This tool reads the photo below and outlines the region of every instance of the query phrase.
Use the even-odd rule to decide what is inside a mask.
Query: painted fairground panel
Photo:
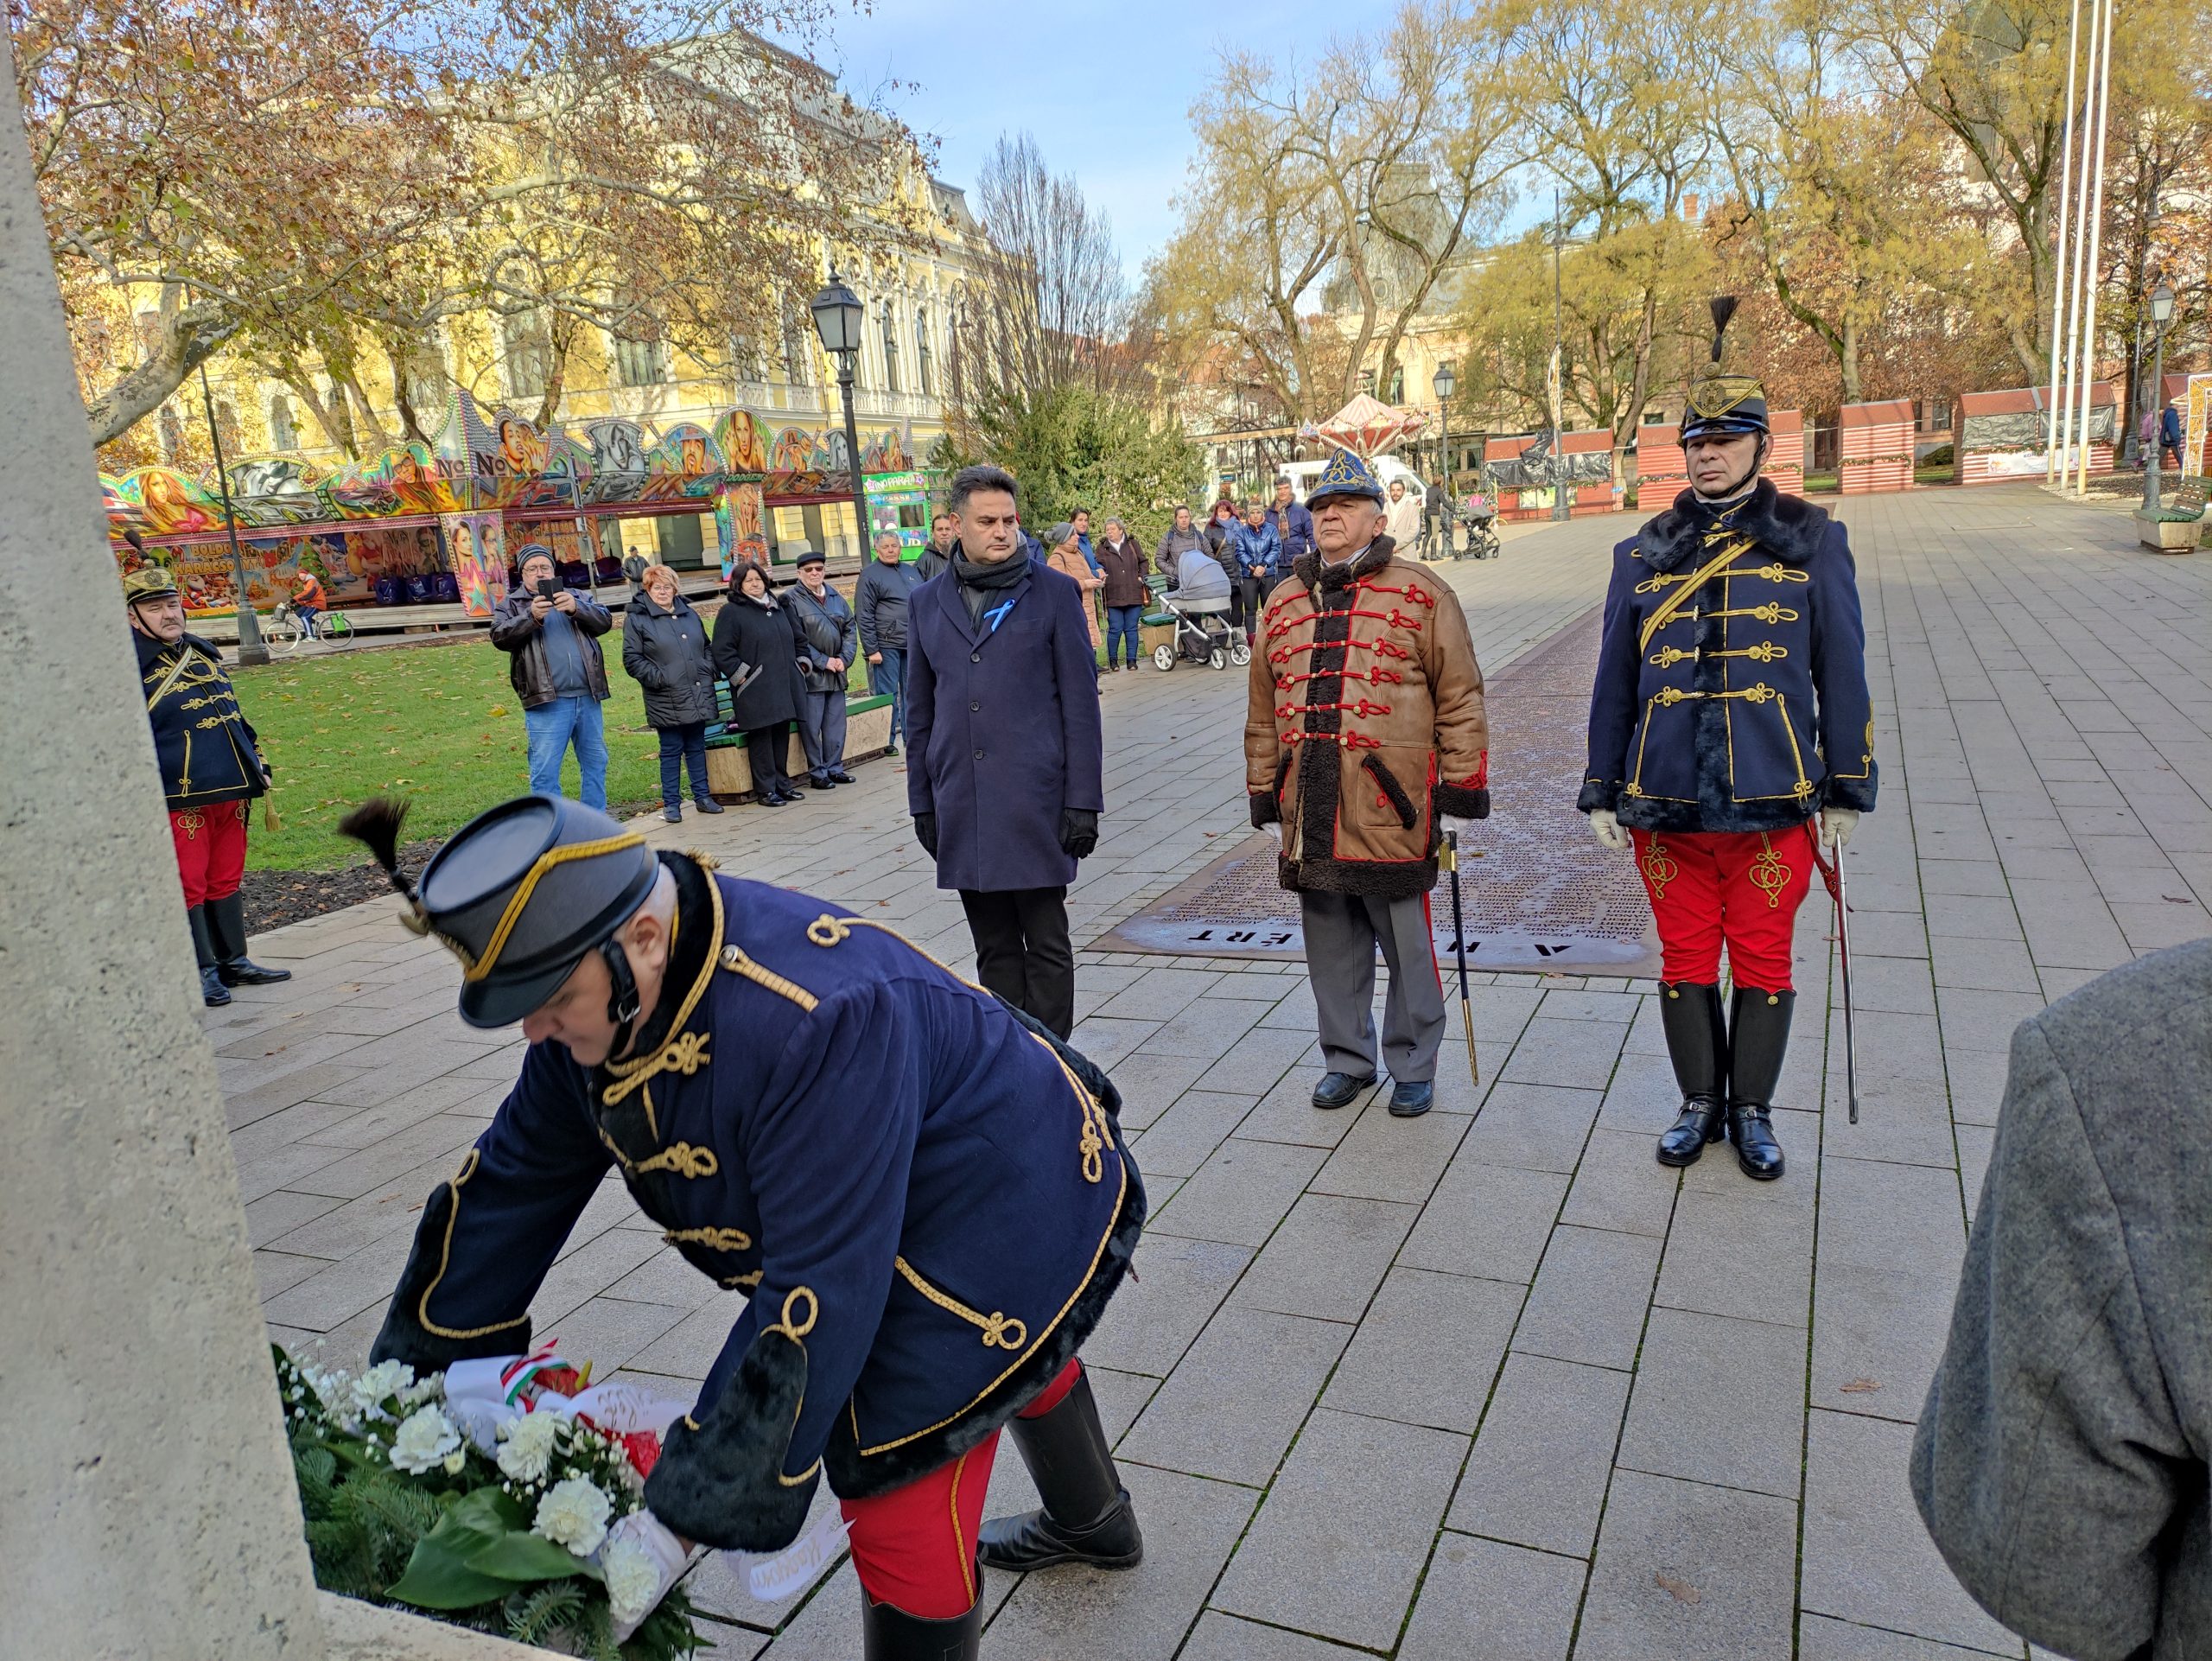
[[[908,471],[866,474],[866,493],[870,518],[869,539],[871,551],[876,538],[887,531],[899,535],[904,551],[903,557],[910,561],[918,558],[922,550],[927,546],[931,492],[920,472]]]

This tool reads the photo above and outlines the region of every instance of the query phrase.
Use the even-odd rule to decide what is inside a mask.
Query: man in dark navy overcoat
[[[1691,487],[1616,549],[1590,716],[1588,767],[1578,804],[1606,847],[1635,850],[1663,948],[1661,1015],[1683,1104],[1656,1150],[1662,1163],[1688,1166],[1726,1131],[1747,1175],[1778,1178],[1784,1164],[1769,1111],[1787,1047],[1794,1003],[1790,939],[1821,847],[1840,848],[1875,800],[1877,777],[1856,572],[1842,525],[1757,476],[1770,442],[1766,399],[1755,379],[1718,373],[1721,334],[1715,333],[1713,372],[1692,391],[1681,431]],[[1726,1019],[1719,982],[1725,943],[1734,990]],[[1714,304],[1722,328],[1734,303]]]
[[[889,931],[791,890],[719,876],[702,856],[652,853],[635,831],[571,800],[528,796],[494,808],[454,835],[411,887],[396,869],[398,814],[375,803],[347,820],[410,900],[412,924],[448,945],[463,964],[462,1019],[481,1028],[519,1023],[530,1041],[516,1086],[452,1179],[433,1192],[372,1354],[428,1370],[530,1348],[530,1304],[578,1218],[610,1169],[693,1267],[747,1298],[690,1413],[672,1427],[644,1489],[648,1539],[671,1578],[690,1543],[770,1552],[795,1539],[825,1478],[849,1520],[872,1661],[957,1661],[979,1653],[978,1562],[1017,1571],[1069,1562],[1123,1569],[1141,1558],[1141,1539],[1076,1355],[1125,1273],[1146,1212],[1142,1182],[1123,1145],[1114,1087],[1092,1064]],[[1010,1422],[1046,1507],[985,1525],[981,1514],[999,1430]]]
[[[961,526],[948,569],[917,589],[910,603],[907,710],[909,802],[918,841],[937,862],[938,887],[959,891],[975,940],[979,981],[1064,1038],[1073,1029],[1074,964],[1065,896],[1080,861],[1095,849],[1103,801],[1103,744],[1096,662],[1084,595],[1075,582],[1024,550],[1013,477],[995,467],[970,467],[954,475],[947,505]]]

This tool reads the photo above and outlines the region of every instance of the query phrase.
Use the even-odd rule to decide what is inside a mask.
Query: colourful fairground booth
[[[2048,407],[2049,388],[2037,387],[1963,393],[1955,407],[1954,442],[1958,485],[1980,486],[2044,476],[2048,464],[2046,447],[2056,436]],[[2087,440],[2088,473],[2093,475],[2113,472],[2116,431],[2116,397],[2112,383],[2097,381],[2091,385]],[[2059,427],[2072,426],[2070,470],[2080,466],[2083,440],[2078,402],[2069,424],[2062,415]]]
[[[289,595],[295,574],[304,565],[320,577],[331,604],[346,608],[456,605],[471,619],[486,620],[506,592],[509,570],[522,546],[542,544],[563,563],[582,562],[605,582],[598,521],[711,515],[718,571],[725,578],[739,558],[770,559],[770,512],[850,501],[850,457],[841,425],[786,423],[741,409],[724,410],[707,425],[606,417],[540,430],[512,412],[486,412],[467,391],[453,390],[435,437],[326,468],[283,455],[244,458],[229,467],[226,481],[246,572],[247,601],[264,609]],[[191,612],[228,612],[238,604],[222,493],[213,480],[150,466],[100,479],[112,547],[126,571],[140,560],[123,534],[137,529],[149,552],[175,571]],[[926,537],[926,491],[896,428],[863,435],[861,464],[874,522],[895,528],[917,548]]]
[[[1489,439],[1484,447],[1484,473],[1497,502],[1501,520],[1516,522],[1551,518],[1561,468],[1570,493],[1569,516],[1576,518],[1616,511],[1624,506],[1624,487],[1616,480],[1612,460],[1612,436],[1608,430],[1563,432],[1560,436],[1560,467],[1555,467],[1550,453],[1550,433]]]
[[[1637,449],[1638,506],[1640,512],[1663,509],[1688,484],[1687,465],[1678,423],[1651,423],[1638,428]],[[1770,412],[1770,443],[1761,473],[1783,493],[1801,496],[1804,493],[1805,437],[1802,410],[1789,410]]]

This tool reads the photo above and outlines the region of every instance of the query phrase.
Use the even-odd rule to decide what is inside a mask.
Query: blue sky
[[[1143,260],[1170,238],[1193,143],[1188,109],[1214,77],[1222,45],[1310,60],[1360,11],[1304,0],[877,0],[874,12],[841,16],[811,54],[838,73],[849,91],[864,99],[893,80],[910,84],[888,94],[889,105],[913,127],[938,139],[937,173],[949,182],[971,190],[978,166],[1001,132],[1030,130],[1054,173],[1074,173],[1091,203],[1109,213],[1132,283],[1140,278]],[[1374,4],[1364,14],[1378,24],[1387,22],[1388,9]]]

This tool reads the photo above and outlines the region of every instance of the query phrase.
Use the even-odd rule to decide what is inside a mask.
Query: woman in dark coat
[[[733,685],[733,727],[744,734],[758,801],[778,806],[802,799],[784,773],[790,725],[798,716],[801,691],[797,640],[788,613],[771,593],[764,567],[753,560],[738,563],[730,580],[728,602],[715,621],[711,647],[715,665]],[[739,684],[748,667],[759,671],[741,690]]]
[[[716,718],[714,667],[706,625],[681,595],[674,570],[657,563],[640,570],[624,621],[623,665],[642,688],[647,721],[658,735],[664,819],[680,823],[682,771],[688,760],[696,805],[704,814],[723,811],[709,791],[705,747],[706,726]]]

